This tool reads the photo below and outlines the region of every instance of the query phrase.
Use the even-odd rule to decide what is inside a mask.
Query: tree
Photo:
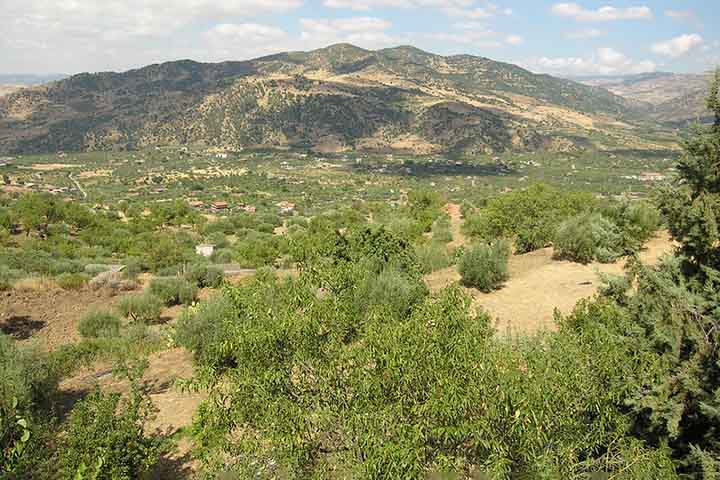
[[[693,135],[684,142],[685,153],[678,166],[680,175],[675,185],[660,193],[660,206],[667,219],[672,237],[681,245],[680,249],[686,274],[706,276],[705,268],[720,269],[720,95],[720,69],[718,69],[711,84],[710,94],[707,100],[707,106],[715,115],[714,125],[709,129],[695,128]]]
[[[637,332],[643,332],[637,339],[638,352],[647,349],[657,356],[657,365],[664,365],[664,373],[658,376],[652,385],[644,385],[628,403],[634,406],[637,429],[649,442],[670,447],[682,478],[702,479],[720,479],[720,238],[718,225],[720,218],[720,69],[713,78],[707,105],[715,114],[715,124],[709,128],[696,127],[691,137],[684,142],[685,154],[678,165],[679,179],[659,194],[659,204],[666,218],[673,238],[680,246],[674,259],[666,260],[657,270],[634,264],[630,270],[635,275],[638,293],[628,301],[628,310],[635,320],[635,328],[624,332],[624,336],[636,338]]]

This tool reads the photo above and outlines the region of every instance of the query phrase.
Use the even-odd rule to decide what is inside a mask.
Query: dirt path
[[[564,314],[570,313],[579,300],[595,295],[600,285],[599,272],[619,275],[623,273],[625,261],[608,264],[593,263],[586,265],[552,259],[553,252],[552,248],[545,248],[528,254],[512,256],[509,263],[510,279],[502,289],[486,294],[473,289],[466,289],[474,298],[474,305],[481,307],[491,315],[499,332],[534,332],[539,330],[555,328],[553,320],[555,307]],[[650,264],[656,263],[659,257],[672,250],[672,244],[667,233],[663,232],[646,245],[640,256],[643,262]],[[426,276],[426,281],[431,290],[436,291],[461,279],[454,266]]]
[[[453,239],[448,245],[448,248],[452,250],[466,243],[465,238],[461,230],[462,222],[461,208],[460,205],[453,203],[448,203],[444,208],[445,213],[450,217],[450,227]]]
[[[76,180],[71,173],[68,174],[69,179],[73,182],[78,189],[82,195],[85,200],[88,196],[86,192],[82,187],[78,180]]]

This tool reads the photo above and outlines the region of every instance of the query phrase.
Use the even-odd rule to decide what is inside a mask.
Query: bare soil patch
[[[444,210],[450,218],[450,223],[453,240],[448,244],[448,248],[453,249],[465,244],[466,240],[461,230],[462,222],[461,208],[460,205],[453,203],[449,203],[445,206]]]
[[[625,260],[610,264],[593,263],[586,265],[565,261],[553,260],[553,248],[546,248],[526,254],[511,256],[509,264],[510,278],[502,289],[486,294],[473,289],[466,289],[474,298],[473,304],[482,308],[490,314],[498,331],[502,333],[529,333],[541,330],[551,330],[555,328],[554,319],[555,309],[564,314],[570,313],[580,299],[591,297],[596,294],[601,283],[598,274],[602,273],[619,275],[623,273]],[[662,232],[655,238],[649,241],[640,255],[641,260],[648,264],[655,264],[661,256],[672,251],[674,245],[666,232]],[[461,279],[455,266],[425,276],[426,282],[431,290],[437,291]]]
[[[36,342],[39,348],[46,351],[52,351],[63,345],[76,342],[79,338],[77,331],[77,323],[88,311],[112,308],[118,300],[100,291],[96,292],[88,289],[77,291],[67,291],[57,288],[30,290],[12,290],[0,293],[0,330],[22,342]]]

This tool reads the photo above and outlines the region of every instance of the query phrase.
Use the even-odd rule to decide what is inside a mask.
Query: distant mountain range
[[[24,74],[0,74],[0,97],[7,95],[21,89],[21,88],[39,85],[49,82],[67,78],[67,75],[59,74],[42,75]]]
[[[34,86],[54,81],[63,79],[68,77],[68,75],[62,74],[48,74],[44,75],[26,74],[0,74],[0,85]]]
[[[603,87],[613,93],[636,103],[636,108],[657,121],[671,124],[680,125],[695,121],[710,121],[710,112],[706,109],[705,100],[707,96],[710,76],[695,74],[680,74],[665,72],[655,72],[625,76],[581,77],[574,79],[587,85]]]
[[[477,56],[439,56],[406,46],[369,52],[345,43],[309,52],[283,53],[247,61],[205,64],[187,60],[154,65],[122,73],[81,74],[0,97],[0,153],[49,152],[63,150],[133,149],[162,144],[194,144],[235,150],[250,147],[288,147],[323,151],[364,150],[403,150],[417,153],[452,152],[465,154],[544,149],[609,148],[604,142],[628,142],[636,149],[645,145],[633,123],[640,118],[634,103],[603,88],[530,72],[519,67]]]

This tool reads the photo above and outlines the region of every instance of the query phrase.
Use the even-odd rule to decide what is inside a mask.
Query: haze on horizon
[[[720,64],[720,32],[711,27],[720,23],[720,14],[709,2],[698,0],[683,2],[681,10],[675,1],[661,0],[600,2],[585,0],[574,2],[515,0],[498,0],[495,4],[485,0],[228,0],[130,0],[50,2],[46,0],[6,0],[1,16],[5,29],[0,45],[4,57],[0,67],[0,74],[35,74],[119,71],[184,58],[207,62],[248,59],[284,51],[309,50],[344,41],[370,50],[407,44],[438,54],[473,54],[520,65],[536,72],[565,76],[617,75],[661,71],[700,73]]]

